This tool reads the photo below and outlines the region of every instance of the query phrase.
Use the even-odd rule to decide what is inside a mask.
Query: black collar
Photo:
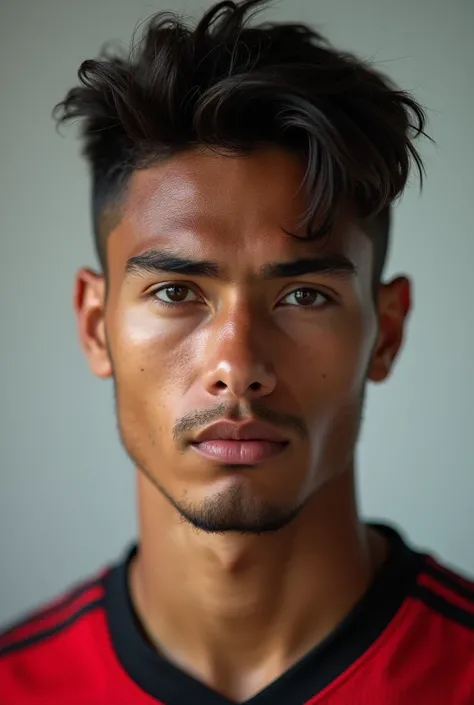
[[[369,589],[359,602],[331,634],[297,663],[262,691],[243,705],[302,705],[325,688],[345,671],[369,648],[385,629],[400,607],[416,578],[422,555],[410,549],[394,529],[384,525],[372,524],[388,537],[392,546],[390,555]],[[234,705],[228,700],[160,656],[148,642],[140,626],[132,604],[128,587],[128,566],[137,549],[135,545],[127,554],[125,560],[113,568],[105,578],[105,604],[112,642],[121,665],[133,681],[144,691],[166,705]]]

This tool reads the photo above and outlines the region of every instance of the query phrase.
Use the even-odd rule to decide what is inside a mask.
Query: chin
[[[259,534],[273,532],[281,530],[295,519],[302,509],[304,505],[292,506],[272,503],[253,492],[243,478],[228,477],[220,488],[200,501],[172,502],[183,519],[197,529],[209,533],[220,533],[235,532],[243,534]]]

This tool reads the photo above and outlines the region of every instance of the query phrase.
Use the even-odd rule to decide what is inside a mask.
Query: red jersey
[[[392,528],[376,526],[390,538],[392,545],[390,556],[365,595],[334,631],[299,662],[249,701],[245,705],[474,705],[474,583],[449,570],[428,555],[414,551]],[[0,705],[231,705],[230,701],[163,658],[151,647],[139,625],[128,591],[127,569],[136,547],[124,559],[5,632],[0,639]]]

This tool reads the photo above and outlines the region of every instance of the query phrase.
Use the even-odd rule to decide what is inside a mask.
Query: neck
[[[184,523],[175,510],[143,474],[138,473],[138,493],[140,509],[140,549],[129,574],[133,601],[149,638],[162,654],[189,673],[229,697],[243,701],[283,672],[328,635],[358,601],[369,585],[385,556],[384,539],[360,522],[356,503],[352,471],[342,475],[314,496],[295,520],[282,530],[258,536],[205,534]]]

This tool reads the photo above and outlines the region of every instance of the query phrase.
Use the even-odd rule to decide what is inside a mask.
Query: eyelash
[[[291,304],[285,304],[290,307],[297,308],[307,311],[312,311],[324,308],[328,305],[334,303],[334,299],[328,294],[315,287],[307,286],[300,286],[287,293],[283,298],[286,298],[298,291],[310,291],[315,293],[322,297],[325,300],[323,304],[316,306],[307,306]],[[175,283],[171,284],[165,284],[149,292],[148,296],[158,305],[170,308],[175,308],[188,305],[194,303],[199,303],[199,301],[181,302],[176,302],[172,303],[163,301],[157,298],[158,293],[174,286],[184,288],[193,291],[192,287],[184,283]]]

